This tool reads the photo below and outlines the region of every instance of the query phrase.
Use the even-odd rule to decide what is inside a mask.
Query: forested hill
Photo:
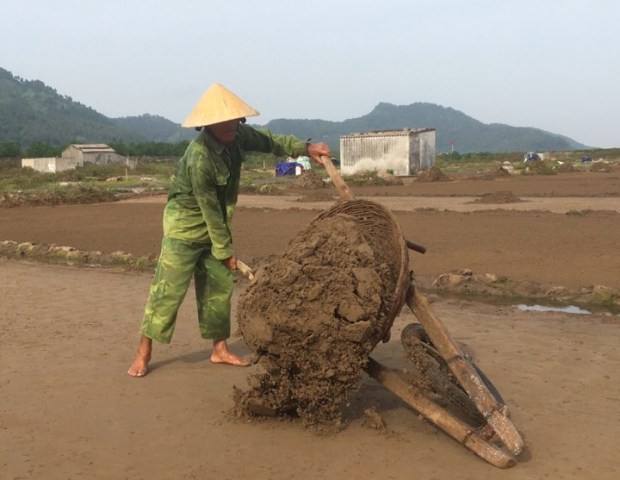
[[[107,143],[115,141],[134,142],[159,141],[164,142],[174,142],[194,136],[195,132],[191,132],[162,117],[147,115],[134,117],[111,119],[89,107],[75,101],[69,96],[60,95],[57,91],[38,80],[29,81],[14,76],[6,70],[0,68],[0,142],[13,142],[23,147],[39,142],[51,145],[62,145],[70,143]]]
[[[147,114],[131,117],[109,118],[67,96],[60,94],[39,80],[26,80],[13,76],[11,72],[0,68],[0,143],[9,142],[25,147],[37,142],[53,145],[64,145],[72,143],[153,142],[177,142],[192,138],[195,134],[194,129],[186,129],[160,116]],[[427,127],[436,129],[436,146],[438,152],[450,151],[453,144],[455,150],[462,153],[473,152],[533,151],[582,149],[586,146],[569,138],[534,128],[514,127],[502,124],[484,124],[456,110],[429,103],[414,103],[403,107],[381,102],[367,115],[338,122],[321,120],[291,119],[278,119],[263,125],[275,133],[291,134],[304,138],[327,142],[334,151],[339,150],[339,137],[346,134],[375,130]]]
[[[278,119],[267,123],[265,127],[275,132],[285,132],[301,137],[310,137],[316,141],[325,141],[335,150],[339,149],[339,136],[351,133],[375,130],[430,127],[436,129],[436,148],[438,152],[446,152],[451,150],[453,141],[455,150],[462,153],[475,152],[508,152],[523,151],[568,150],[586,148],[584,145],[564,136],[529,127],[513,127],[503,124],[485,124],[472,118],[457,110],[429,103],[416,103],[404,106],[399,106],[381,102],[368,115],[339,122],[333,122],[321,120],[298,120]]]
[[[140,136],[132,134],[126,130],[116,126],[109,118],[84,105],[74,101],[69,96],[62,96],[39,80],[29,81],[15,77],[9,72],[0,68],[0,141],[15,142],[24,147],[38,141],[53,145],[63,144],[71,142],[105,142],[115,139],[128,141],[141,140]]]

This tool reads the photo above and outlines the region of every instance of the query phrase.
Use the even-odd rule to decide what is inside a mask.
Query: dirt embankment
[[[394,212],[406,238],[424,244],[429,249],[425,255],[411,254],[411,265],[422,285],[482,297],[504,296],[520,299],[535,299],[540,302],[587,304],[604,307],[618,304],[620,257],[616,253],[620,229],[620,178],[617,171],[605,172],[577,172],[554,175],[510,175],[486,179],[463,177],[440,182],[419,182],[411,178],[399,185],[351,187],[357,198],[373,199]],[[67,261],[117,265],[124,261],[139,268],[151,268],[158,255],[161,236],[161,218],[165,195],[106,204],[0,209],[0,241],[11,241],[1,246],[4,255],[22,257],[33,253]],[[281,253],[291,239],[321,211],[333,205],[336,199],[335,190],[315,175],[303,176],[295,181],[284,195],[241,195],[233,224],[236,253],[252,265],[271,255]]]

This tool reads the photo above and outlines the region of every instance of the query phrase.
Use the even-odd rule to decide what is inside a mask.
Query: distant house
[[[82,166],[86,163],[104,164],[113,163],[120,163],[125,161],[125,157],[118,154],[114,151],[114,149],[105,144],[72,144],[63,151],[60,158],[69,159],[75,162],[77,166]]]
[[[26,158],[22,159],[22,167],[29,167],[41,172],[52,173],[74,169],[87,163],[101,164],[118,163],[123,163],[128,167],[133,169],[136,165],[136,160],[131,160],[118,154],[110,146],[103,144],[72,144],[63,151],[60,157],[38,158]]]
[[[340,137],[340,161],[342,174],[351,175],[361,171],[389,171],[396,176],[406,176],[415,175],[419,172],[431,168],[435,162],[435,128],[406,128],[399,130],[383,130],[349,134]]]

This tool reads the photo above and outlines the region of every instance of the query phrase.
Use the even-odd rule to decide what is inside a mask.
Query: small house
[[[68,170],[72,170],[83,166],[87,163],[101,164],[118,163],[123,163],[127,168],[135,169],[138,160],[126,158],[118,154],[110,146],[103,144],[72,144],[63,151],[60,157],[30,158],[23,158],[21,162],[22,167],[29,167],[44,173],[54,173]]]
[[[435,128],[406,128],[398,130],[383,130],[349,134],[340,137],[340,152],[341,174],[346,175],[351,175],[361,171],[387,171],[396,176],[408,176],[415,175],[419,172],[431,168],[435,162]]]
[[[114,149],[105,144],[72,144],[63,151],[61,155],[61,158],[73,160],[78,166],[82,166],[86,163],[104,164],[113,163],[121,163],[125,161],[126,158],[116,153]]]

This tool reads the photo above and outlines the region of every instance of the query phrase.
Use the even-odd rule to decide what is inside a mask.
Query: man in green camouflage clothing
[[[237,200],[241,169],[245,151],[272,153],[279,156],[292,156],[307,155],[320,163],[320,156],[329,156],[329,147],[324,143],[309,144],[292,136],[277,135],[245,125],[245,117],[259,115],[256,111],[223,86],[214,83],[203,95],[183,125],[195,128],[201,132],[189,145],[173,176],[163,219],[164,232],[160,256],[150,289],[140,330],[141,336],[135,357],[128,371],[129,376],[140,377],[146,375],[152,351],[152,339],[166,344],[171,341],[178,311],[193,275],[201,337],[214,340],[210,362],[242,366],[250,365],[247,360],[229,351],[226,340],[230,335],[231,300],[233,287],[232,270],[238,268],[231,236],[231,219]]]

